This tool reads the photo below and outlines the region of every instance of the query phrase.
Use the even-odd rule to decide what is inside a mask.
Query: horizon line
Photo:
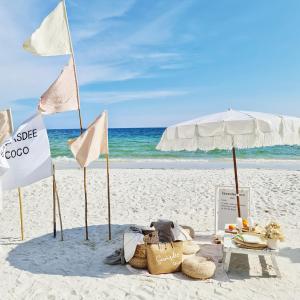
[[[107,129],[165,129],[168,127],[166,126],[160,126],[156,127],[110,127]],[[80,130],[80,128],[47,128],[47,130]],[[85,130],[88,128],[82,128]]]

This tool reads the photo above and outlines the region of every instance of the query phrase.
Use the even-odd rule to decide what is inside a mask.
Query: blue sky
[[[228,108],[288,114],[300,117],[300,0],[254,0],[250,1],[232,0],[158,0],[154,1],[140,0],[66,0],[79,76],[83,120],[86,127],[104,108],[109,111],[110,127],[151,127],[166,126],[206,114],[224,110]],[[39,98],[57,76],[68,58],[64,57],[36,57],[22,50],[22,43],[36,28],[42,20],[57,4],[57,0],[40,1],[36,0],[2,0],[0,4],[1,29],[0,34],[0,90],[1,108],[12,107],[16,126],[33,113]],[[78,116],[76,112],[68,112],[45,118],[48,128],[78,128]]]

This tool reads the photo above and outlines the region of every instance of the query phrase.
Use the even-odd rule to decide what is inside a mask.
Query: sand
[[[17,191],[4,192],[3,209],[0,213],[0,299],[173,299],[300,299],[300,171],[286,170],[240,169],[240,185],[251,187],[255,219],[266,222],[272,218],[280,222],[286,235],[286,241],[282,243],[278,262],[282,275],[282,280],[275,277],[270,260],[236,255],[233,259],[228,276],[221,280],[217,278],[210,281],[193,281],[185,278],[177,280],[146,277],[131,273],[125,266],[105,266],[101,260],[122,245],[122,232],[131,224],[147,225],[153,220],[164,218],[192,226],[208,238],[214,229],[214,199],[215,185],[232,184],[232,170],[205,170],[111,169],[111,186],[113,241],[108,241],[107,222],[107,208],[105,170],[96,169],[88,170],[89,224],[90,241],[84,241],[84,204],[82,180],[83,172],[77,169],[57,170],[57,180],[63,217],[65,241],[61,243],[59,233],[55,240],[52,236],[52,187],[50,178],[22,189],[23,193],[25,241],[20,242],[19,217]]]

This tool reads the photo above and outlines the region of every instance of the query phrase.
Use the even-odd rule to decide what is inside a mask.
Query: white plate
[[[258,236],[246,234],[242,234],[241,236],[242,236],[244,242],[248,243],[259,244],[265,244],[265,242]]]

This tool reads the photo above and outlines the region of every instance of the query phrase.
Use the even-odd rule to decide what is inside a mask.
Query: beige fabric
[[[183,244],[183,254],[185,255],[189,255],[194,254],[200,250],[200,246],[199,245],[192,241],[184,241]]]
[[[207,279],[213,277],[214,274],[216,269],[216,264],[211,261],[210,261],[203,257],[194,256],[188,258],[183,261],[182,266],[182,273],[192,278],[199,279]]]
[[[2,144],[5,140],[7,138],[12,135],[12,126],[10,118],[10,110],[8,109],[6,110],[0,111],[0,144]]]
[[[181,241],[192,240],[192,238],[187,230],[186,230],[181,226],[176,223],[174,223],[174,228],[171,228],[172,234],[175,241],[179,240]]]
[[[41,97],[38,108],[42,113],[47,114],[57,113],[66,111],[77,110],[79,107],[77,97],[77,91],[73,60],[71,57],[67,66],[65,66],[63,70],[59,76],[48,89]]]
[[[181,266],[182,260],[182,246],[183,248],[182,242],[175,242],[173,243],[147,244],[147,256],[148,270],[150,274],[154,274],[156,275],[160,274],[171,273],[179,271]]]
[[[69,145],[72,152],[74,156],[82,168],[83,167],[87,167],[92,161],[97,160],[100,154],[108,154],[108,134],[107,117],[107,113],[105,110],[87,129],[86,131],[77,138],[69,141]]]
[[[9,119],[11,118],[10,111],[9,109],[1,111],[0,112],[0,145],[8,138],[12,135],[13,128],[12,127],[12,121]],[[9,168],[9,165],[4,155],[0,155],[0,176],[1,176],[7,172]],[[0,182],[0,211],[2,208],[2,182]],[[3,149],[1,149],[2,154],[3,154]]]
[[[34,54],[42,56],[50,56],[71,54],[71,48],[68,30],[67,20],[63,1],[60,1],[56,8],[44,19],[39,27],[33,33],[30,38],[29,38],[24,42],[23,47],[26,50]]]
[[[195,232],[193,228],[189,226],[185,225],[180,225],[189,235],[191,238],[195,238]]]

